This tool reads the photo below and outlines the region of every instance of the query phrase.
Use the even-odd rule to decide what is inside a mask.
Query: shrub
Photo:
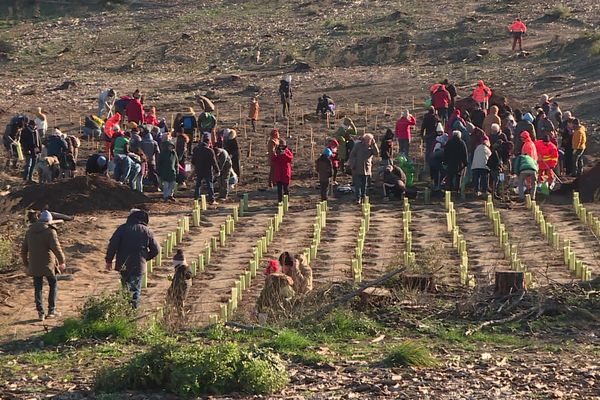
[[[13,244],[8,238],[4,237],[0,237],[0,273],[7,272],[15,268],[13,261],[14,255]]]
[[[124,366],[114,369],[102,369],[95,378],[95,390],[102,392],[113,392],[123,390],[133,390],[166,389],[174,394],[185,397],[198,396],[205,394],[220,394],[238,391],[255,394],[271,394],[284,388],[288,381],[285,365],[278,356],[268,351],[255,349],[251,351],[234,343],[224,343],[207,347],[196,345],[176,345],[171,342],[155,346],[147,352],[135,357]]]
[[[557,4],[548,14],[549,16],[555,19],[567,18],[571,16],[571,11],[569,7],[563,4]]]
[[[372,336],[378,333],[379,327],[376,322],[359,313],[353,312],[349,310],[336,310],[328,315],[320,324],[315,327],[320,332],[337,339],[360,338],[368,336]]]
[[[311,341],[301,334],[294,330],[288,329],[284,329],[277,334],[273,339],[265,343],[267,346],[272,348],[277,351],[286,353],[291,352],[296,352],[304,350],[311,345]]]
[[[438,365],[437,359],[433,358],[427,349],[416,343],[408,341],[397,346],[391,348],[387,356],[383,360],[383,364],[388,367],[404,366],[427,367],[434,367]]]

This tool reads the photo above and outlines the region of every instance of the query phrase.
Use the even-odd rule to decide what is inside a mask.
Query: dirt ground
[[[553,19],[553,7],[541,1],[441,1],[435,7],[445,12],[435,13],[418,1],[336,1],[278,2],[274,11],[271,2],[255,0],[243,4],[225,0],[208,4],[179,0],[168,3],[154,1],[88,16],[12,24],[0,29],[0,40],[12,43],[0,70],[0,118],[4,123],[16,112],[32,113],[39,105],[48,113],[50,125],[77,134],[82,116],[95,111],[97,94],[109,86],[126,95],[139,87],[145,93],[147,106],[156,106],[159,116],[168,120],[194,103],[194,94],[207,94],[215,100],[220,127],[236,127],[242,151],[243,178],[230,200],[203,213],[201,227],[192,229],[180,247],[189,261],[195,259],[243,193],[249,193],[251,213],[241,219],[230,247],[217,251],[207,269],[194,280],[188,301],[188,327],[204,326],[228,296],[237,276],[248,266],[252,248],[267,228],[267,219],[275,213],[276,193],[267,190],[266,138],[273,127],[278,127],[295,154],[290,211],[262,263],[284,251],[298,252],[310,244],[317,192],[312,165],[343,116],[352,117],[360,132],[372,132],[379,138],[405,108],[420,117],[429,86],[446,77],[455,82],[461,97],[468,96],[478,78],[521,105],[534,106],[542,92],[558,96],[563,111],[572,110],[588,127],[587,165],[596,162],[600,129],[597,56],[590,55],[586,35],[596,27],[600,5],[595,1],[569,1],[570,16]],[[509,351],[491,346],[492,359],[478,354],[489,352],[484,348],[454,355],[443,369],[430,372],[368,370],[361,361],[346,361],[323,371],[303,367],[293,373],[293,392],[280,398],[534,398],[533,391],[543,398],[598,398],[598,352],[567,354]],[[190,190],[179,193],[177,204],[163,204],[155,192],[142,197],[110,196],[111,203],[95,199],[97,207],[65,208],[65,194],[21,184],[18,171],[6,170],[0,174],[0,186],[11,207],[4,207],[0,226],[18,248],[22,223],[22,208],[32,203],[39,207],[47,196],[62,211],[76,215],[58,229],[73,280],[59,281],[58,320],[37,323],[30,280],[18,268],[0,276],[0,337],[4,341],[30,338],[75,315],[85,298],[118,288],[118,273],[104,271],[104,253],[111,234],[126,218],[128,209],[143,201],[151,214],[150,226],[161,244],[181,216],[189,215],[193,205]],[[350,195],[332,199],[322,243],[313,266],[316,285],[351,281],[351,258],[361,217]],[[510,203],[500,213],[537,286],[574,281],[559,253],[549,248],[524,206]],[[467,241],[470,271],[481,286],[491,283],[495,271],[509,268],[479,201],[469,194],[466,201],[456,201],[458,221]],[[386,203],[374,192],[372,226],[365,243],[365,280],[377,278],[399,259],[403,247],[401,203]],[[459,281],[459,258],[446,227],[443,201],[424,204],[421,197],[413,201],[413,247],[418,252],[435,247],[447,252],[440,271],[440,284],[456,287]],[[542,210],[595,276],[600,276],[598,237],[579,223],[567,196],[542,199]],[[171,272],[169,259],[164,268],[155,270],[143,295],[143,311],[149,315],[163,305]],[[526,57],[511,53],[506,27],[518,13],[526,17],[530,32],[525,38]],[[294,93],[291,119],[281,118],[276,90],[283,74],[292,74]],[[317,97],[325,93],[335,98],[338,113],[329,126],[313,115]],[[255,323],[253,307],[264,282],[259,277],[245,295],[238,318]],[[252,132],[246,117],[249,97],[258,93],[262,108],[258,132]],[[100,147],[96,141],[82,141],[79,166]],[[416,164],[423,164],[418,137],[410,148]],[[86,202],[75,181],[71,181],[74,203]],[[13,196],[21,190],[36,199],[19,205]],[[294,72],[298,60],[311,66],[308,72]],[[66,90],[55,89],[69,79],[77,84]],[[77,384],[77,391],[90,389],[88,381]],[[597,338],[587,338],[584,345],[597,346]],[[29,398],[23,392],[6,398]],[[339,378],[328,382],[324,373]],[[337,180],[347,185],[348,175]]]

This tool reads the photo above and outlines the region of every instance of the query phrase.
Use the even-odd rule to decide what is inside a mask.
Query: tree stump
[[[390,304],[393,300],[393,296],[390,290],[384,288],[378,287],[369,287],[362,292],[359,296],[360,300],[358,305],[359,309],[364,310],[368,308],[377,307],[384,307]]]
[[[507,295],[524,290],[525,286],[524,272],[512,271],[496,271],[495,274],[495,295],[499,296],[503,296]]]
[[[404,289],[422,291],[435,292],[435,280],[433,275],[401,275],[401,284]]]

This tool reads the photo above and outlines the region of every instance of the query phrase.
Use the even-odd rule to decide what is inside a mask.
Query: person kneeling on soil
[[[332,98],[325,94],[320,98],[318,100],[316,114],[317,116],[326,117],[327,114],[330,114],[331,116],[335,115],[335,104]]]
[[[532,200],[535,200],[537,185],[537,181],[538,163],[529,154],[521,154],[513,161],[513,171],[518,177],[518,189],[520,201],[524,201],[526,185],[528,184],[531,189],[531,196]]]
[[[134,309],[139,308],[143,276],[146,272],[146,262],[156,257],[160,251],[160,247],[154,237],[152,231],[148,228],[149,218],[148,212],[136,209],[132,209],[125,224],[119,226],[113,234],[109,242],[105,259],[107,272],[113,269],[113,260],[116,256],[116,263],[114,269],[120,272],[122,286],[132,294],[132,299],[131,304]]]
[[[107,159],[104,155],[100,154],[92,154],[86,162],[86,175],[91,174],[95,174],[108,175],[108,163]]]
[[[58,263],[58,268],[61,272],[65,271],[65,256],[63,252],[57,235],[56,228],[51,224],[53,219],[51,213],[43,210],[36,222],[32,222],[27,231],[21,247],[21,256],[24,264],[27,268],[27,274],[33,278],[35,293],[35,303],[40,321],[44,321],[45,318],[53,318],[57,316],[56,308],[57,286],[57,280],[55,276],[55,268]],[[49,286],[48,307],[48,313],[45,314],[43,303],[43,280],[45,276]]]
[[[392,165],[388,165],[383,172],[383,190],[384,200],[389,200],[391,194],[403,201],[406,187],[406,175],[400,167]]]
[[[282,271],[293,280],[292,288],[297,295],[303,295],[313,290],[313,273],[312,269],[308,263],[306,256],[303,254],[296,254],[293,259],[293,264],[290,266],[285,264]]]

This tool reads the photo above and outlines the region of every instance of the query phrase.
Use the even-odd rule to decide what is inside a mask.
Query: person
[[[320,189],[321,201],[325,201],[328,199],[328,195],[330,180],[333,175],[333,167],[331,159],[333,153],[330,148],[326,147],[322,153],[315,163],[315,168],[318,176]]]
[[[99,139],[102,133],[101,126],[102,128],[103,122],[101,119],[94,115],[89,115],[85,117],[83,130],[83,134],[84,138],[89,139]]]
[[[138,192],[143,193],[143,179],[147,172],[147,159],[144,153],[141,148],[137,148],[134,152],[128,153],[128,157],[133,160],[132,171],[128,180],[130,185],[131,189]]]
[[[256,132],[256,124],[259,118],[260,110],[260,105],[257,97],[252,97],[249,106],[249,111],[248,118],[250,119],[252,127],[252,132]]]
[[[292,282],[292,288],[297,295],[305,295],[313,289],[313,273],[312,269],[308,263],[306,256],[303,254],[296,254],[293,258],[293,262],[291,266],[284,264],[283,267],[283,273],[291,278]]]
[[[517,124],[514,131],[514,147],[515,155],[520,154],[523,143],[521,137],[521,133],[526,131],[535,140],[536,136],[536,132],[533,123],[534,119],[531,113],[527,113],[521,117],[521,112],[516,109],[515,114],[517,120]]]
[[[456,109],[450,119],[446,122],[445,130],[448,135],[451,135],[454,130],[459,130],[462,136],[461,137],[465,138],[467,131],[466,127],[467,123],[463,117],[463,114],[460,109]]]
[[[527,31],[526,25],[522,22],[520,18],[516,18],[516,20],[508,27],[509,31],[513,37],[512,51],[516,50],[515,49],[517,44],[519,45],[519,51],[522,52],[522,37]]]
[[[480,197],[484,194],[487,194],[488,190],[489,172],[488,161],[492,153],[490,149],[490,141],[485,135],[475,150],[471,167],[472,175],[472,179],[474,183],[474,187],[478,197]]]
[[[55,157],[60,161],[61,169],[65,168],[66,155],[69,149],[68,145],[64,139],[63,140],[63,135],[59,128],[54,128],[52,134],[47,137],[45,145],[48,157]]]
[[[491,132],[489,136],[490,140],[490,141],[492,145],[496,143],[500,134],[502,133],[499,125],[494,123],[494,124],[491,125]]]
[[[12,162],[12,167],[16,169],[18,160],[19,160],[17,148],[20,141],[20,136],[22,131],[25,127],[28,120],[24,115],[18,115],[13,117],[6,127],[3,137],[3,143],[7,156],[6,167],[10,166]]]
[[[238,180],[241,176],[240,155],[240,149],[237,137],[237,132],[233,129],[229,129],[228,133],[224,139],[224,148],[227,152],[231,158],[232,167],[233,171],[238,178]]]
[[[46,135],[48,127],[48,123],[46,114],[44,113],[43,112],[41,107],[38,107],[37,110],[36,116],[34,120],[35,124],[37,128],[38,138],[44,138]]]
[[[538,137],[542,138],[547,135],[551,138],[555,138],[555,127],[552,121],[548,118],[547,113],[541,112],[538,120],[536,126],[536,132]]]
[[[573,144],[572,139],[573,135],[571,122],[572,114],[569,110],[564,113],[564,117],[560,126],[561,140],[561,151],[563,160],[562,161],[563,167],[565,174],[570,175],[573,173]]]
[[[444,147],[448,140],[448,136],[442,129],[436,138],[436,143],[430,155],[428,162],[430,174],[432,181],[432,188],[435,192],[441,190],[441,183],[445,177],[445,173],[443,160],[444,156]]]
[[[123,119],[126,115],[126,111],[127,105],[134,99],[130,96],[126,95],[127,96],[122,96],[117,100],[114,103],[114,108],[115,114],[120,114]],[[111,118],[109,115],[109,119]],[[110,110],[109,113],[110,115]]]
[[[58,316],[56,309],[57,289],[57,280],[55,274],[57,265],[60,272],[65,272],[65,257],[54,225],[52,225],[53,219],[52,214],[46,210],[41,212],[36,222],[31,223],[26,232],[21,247],[21,255],[24,266],[27,268],[27,274],[33,278],[35,304],[40,322],[48,318],[54,318]],[[45,277],[49,287],[48,306],[48,310],[47,315],[44,309],[43,298],[43,281]]]
[[[179,165],[184,166],[186,161],[188,158],[189,151],[188,148],[191,141],[189,136],[182,131],[176,134],[175,141],[175,149],[177,154],[178,160]]]
[[[450,138],[444,147],[443,161],[447,168],[446,171],[446,184],[449,190],[456,190],[460,187],[462,171],[468,164],[468,158],[467,147],[465,143],[461,138],[461,132],[457,130],[452,132],[452,138]]]
[[[485,118],[483,124],[483,130],[490,138],[492,134],[492,125],[495,124],[499,127],[501,123],[501,120],[498,114],[499,112],[499,108],[495,105],[494,105],[490,107],[490,111],[489,113]]]
[[[350,148],[353,136],[357,135],[357,130],[355,125],[349,117],[345,117],[336,131],[334,135],[335,140],[338,142],[338,152],[337,152],[340,163],[343,166],[347,162],[349,154],[351,150]]]
[[[98,98],[98,106],[97,117],[102,117],[106,109],[108,112],[108,116],[112,115],[112,110],[116,97],[116,93],[114,89],[111,88],[101,92]]]
[[[544,135],[541,140],[536,140],[535,143],[536,151],[538,155],[538,179],[542,183],[546,178],[550,184],[553,181],[554,173],[553,171],[558,164],[558,149],[556,145],[550,141],[549,135]]]
[[[281,140],[275,152],[271,157],[274,170],[274,180],[277,187],[278,202],[283,202],[283,195],[289,195],[289,185],[291,181],[292,171],[291,164],[293,160],[293,153],[287,146],[285,141]]]
[[[400,148],[400,152],[408,159],[409,155],[409,146],[411,139],[411,127],[416,125],[416,119],[410,114],[408,110],[406,110],[402,113],[402,117],[398,120],[396,124],[395,133],[399,143]]]
[[[220,173],[218,177],[219,191],[219,200],[226,200],[228,196],[229,192],[229,180],[231,175],[232,169],[232,164],[231,157],[225,149],[216,147],[215,150],[215,154]]]
[[[96,153],[87,158],[85,171],[86,175],[93,174],[97,174],[106,175],[108,168],[108,160],[104,155]]]
[[[583,160],[583,154],[586,148],[587,140],[586,128],[580,122],[576,117],[571,120],[571,124],[573,132],[572,141],[572,145],[574,152],[573,156],[574,162],[574,176],[580,176],[583,172],[584,161]]]
[[[145,155],[147,164],[147,176],[150,181],[155,187],[157,191],[160,191],[160,185],[157,168],[157,161],[160,154],[160,149],[158,143],[154,139],[151,132],[146,132],[141,142],[140,147]]]
[[[198,127],[198,123],[194,109],[191,107],[189,107],[188,112],[182,115],[181,120],[183,131],[188,137],[194,139],[196,131]]]
[[[450,94],[444,85],[439,85],[436,90],[432,95],[432,107],[434,107],[441,120],[446,123],[449,117],[449,107],[451,102],[451,98]]]
[[[439,123],[441,123],[440,119],[437,114],[435,109],[432,105],[424,115],[421,125],[421,135],[424,139],[425,147],[425,160],[429,160],[428,159],[435,145],[437,134],[437,128]]]
[[[198,116],[198,120],[197,122],[198,128],[203,135],[208,133],[210,135],[210,139],[212,143],[216,142],[216,130],[217,120],[215,116],[213,115],[212,110],[204,109],[202,113]]]
[[[140,133],[139,127],[134,127],[136,128],[131,129],[131,131],[129,143],[129,149],[131,152],[135,152],[139,149],[141,148],[142,137]]]
[[[150,108],[150,110],[145,114],[144,119],[144,124],[148,125],[157,126],[158,126],[159,122],[157,117],[156,108],[154,106]]]
[[[531,188],[531,197],[533,201],[535,199],[537,188],[537,181],[538,163],[529,155],[525,153],[522,153],[516,157],[513,163],[513,171],[518,177],[518,192],[520,201],[524,201],[525,191],[528,181]]]
[[[158,158],[157,167],[159,176],[162,183],[163,199],[165,201],[175,201],[174,196],[178,166],[178,160],[174,143],[170,140],[164,140],[161,144],[160,152]]]
[[[20,142],[23,153],[25,157],[25,162],[23,176],[23,180],[26,182],[33,182],[33,174],[37,160],[38,155],[41,150],[41,145],[40,141],[34,120],[30,120],[22,131],[20,137]]]
[[[213,183],[213,178],[220,175],[221,171],[217,161],[215,153],[213,149],[210,145],[210,137],[208,133],[204,134],[200,143],[195,148],[192,155],[192,164],[194,167],[196,175],[196,182],[194,196],[196,200],[200,198],[200,194],[202,185],[202,181],[205,181],[207,187],[208,201],[209,205],[217,205],[215,198]]]
[[[332,179],[331,184],[335,186],[338,185],[337,181],[337,177],[340,165],[340,160],[338,156],[339,142],[335,139],[331,139],[328,144],[327,148],[331,150],[332,154],[330,158],[332,165]]]
[[[289,115],[290,106],[291,100],[293,96],[291,85],[292,78],[291,75],[287,75],[284,79],[280,80],[280,85],[278,91],[280,96],[280,100],[282,105],[282,115],[284,118]]]
[[[269,170],[268,187],[271,188],[275,187],[274,172],[273,155],[275,154],[279,145],[280,141],[279,136],[280,138],[279,130],[275,127],[270,134],[270,138],[267,145],[267,154],[269,166]]]
[[[448,110],[448,115],[450,115],[454,112],[455,108],[455,101],[457,96],[458,98],[458,94],[456,88],[454,84],[450,83],[448,79],[444,79],[442,82],[446,89],[450,95],[450,102]]]
[[[390,165],[392,164],[393,150],[393,143],[394,135],[392,131],[388,128],[385,133],[381,141],[380,149],[380,153],[382,161],[384,166]]]
[[[379,156],[379,150],[372,134],[365,134],[358,143],[355,144],[350,154],[348,162],[350,168],[352,172],[353,182],[355,190],[356,200],[358,204],[362,204],[367,194],[367,187],[368,179],[372,173],[372,162],[373,156]]]
[[[120,273],[122,286],[132,294],[131,303],[134,309],[139,309],[143,276],[146,272],[146,265],[147,261],[154,259],[160,251],[160,247],[148,226],[149,220],[149,216],[147,212],[139,209],[132,209],[127,219],[126,223],[118,227],[110,238],[105,257],[107,271],[113,270],[113,260],[116,258],[116,263],[114,269]]]
[[[130,139],[131,135],[131,131],[127,131],[123,132],[119,131],[114,133],[111,146],[113,155],[123,155],[128,153],[130,149],[129,148]]]
[[[190,283],[188,283],[192,278],[192,272],[187,263],[183,250],[178,249],[172,259],[174,271],[173,278],[167,292],[167,304],[174,309],[178,317],[183,318],[185,317],[185,301],[188,295]]]
[[[548,94],[542,94],[540,97],[540,102],[541,106],[540,107],[542,111],[546,114],[549,112],[551,103],[550,102],[551,100]]]
[[[472,109],[471,116],[471,122],[477,127],[481,129],[483,129],[486,114],[485,110],[482,109],[479,103],[478,102],[473,110]]]
[[[530,156],[531,158],[537,162],[538,158],[537,150],[536,149],[535,145],[527,131],[522,131],[521,134],[522,145],[521,150],[521,154],[525,154]]]
[[[179,133],[183,132],[183,126],[182,122],[183,114],[181,113],[177,113],[174,118],[173,120],[173,124],[172,129],[173,129],[175,134],[179,134]]]
[[[552,123],[554,127],[558,130],[562,122],[562,112],[559,106],[558,102],[554,101],[550,104],[549,112],[547,114],[548,118]]]
[[[476,87],[473,92],[472,97],[480,106],[482,109],[487,110],[488,108],[488,102],[492,95],[492,90],[484,84],[483,80],[479,80]]]
[[[144,123],[144,108],[140,98],[140,93],[134,94],[133,99],[130,101],[128,103],[125,110],[126,115],[129,122],[134,122],[138,125]]]
[[[280,265],[278,261],[273,259],[270,259],[267,266],[263,271],[265,275],[266,276],[277,273],[280,273],[281,271]]]
[[[326,117],[327,114],[334,115],[335,113],[335,104],[332,98],[325,94],[318,99],[316,111],[316,116]]]
[[[406,176],[404,172],[400,167],[393,165],[387,165],[383,172],[383,192],[384,200],[390,200],[390,193],[398,198],[398,199],[403,200],[406,187]]]

